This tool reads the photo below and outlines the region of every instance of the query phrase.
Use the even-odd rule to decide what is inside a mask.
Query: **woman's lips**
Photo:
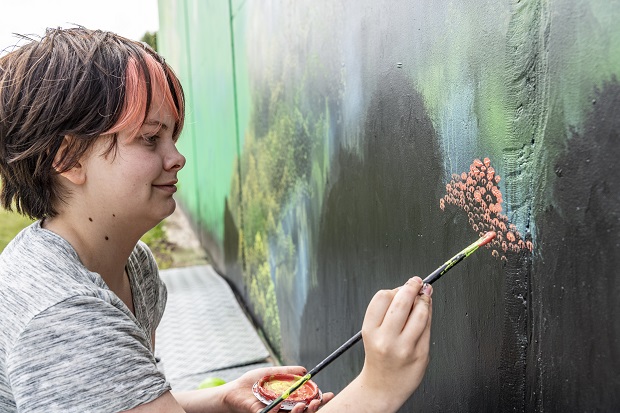
[[[177,188],[175,184],[166,184],[162,185],[152,185],[156,188],[171,194],[175,193],[177,190]]]

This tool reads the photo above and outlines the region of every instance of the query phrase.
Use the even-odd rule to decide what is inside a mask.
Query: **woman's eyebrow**
[[[168,125],[165,124],[156,120],[146,120],[143,124],[143,126],[154,126],[161,129],[165,130],[169,129]]]

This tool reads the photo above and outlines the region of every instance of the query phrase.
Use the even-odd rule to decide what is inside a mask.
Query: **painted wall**
[[[300,363],[311,368],[360,329],[366,304],[378,289],[398,286],[412,274],[425,275],[491,228],[500,236],[489,248],[476,253],[435,284],[431,360],[426,378],[402,411],[605,411],[620,409],[620,178],[616,163],[620,157],[620,0],[536,0],[444,2],[429,1],[328,0],[160,0],[160,50],[181,76],[188,97],[188,123],[179,144],[189,160],[181,178],[180,204],[190,213],[217,270],[236,287],[284,363]],[[315,378],[323,389],[338,391],[359,373],[363,360],[362,345],[357,345]]]

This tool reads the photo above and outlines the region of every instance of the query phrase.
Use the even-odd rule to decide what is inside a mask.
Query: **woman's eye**
[[[150,145],[154,145],[156,142],[158,138],[158,136],[156,135],[146,135],[142,137],[145,142],[146,143]]]

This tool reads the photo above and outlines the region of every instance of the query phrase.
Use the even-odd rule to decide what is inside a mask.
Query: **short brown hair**
[[[139,129],[145,119],[150,107],[154,88],[161,88],[176,117],[174,137],[180,135],[184,119],[184,96],[179,80],[161,56],[145,44],[127,39],[114,33],[77,27],[68,29],[48,29],[40,40],[35,40],[0,58],[0,176],[3,185],[0,194],[0,203],[3,207],[37,219],[57,215],[55,206],[65,198],[54,175],[72,169],[100,135],[108,134],[112,137],[109,151],[115,149],[117,132],[127,127]],[[66,135],[73,137],[58,163],[53,162]]]

